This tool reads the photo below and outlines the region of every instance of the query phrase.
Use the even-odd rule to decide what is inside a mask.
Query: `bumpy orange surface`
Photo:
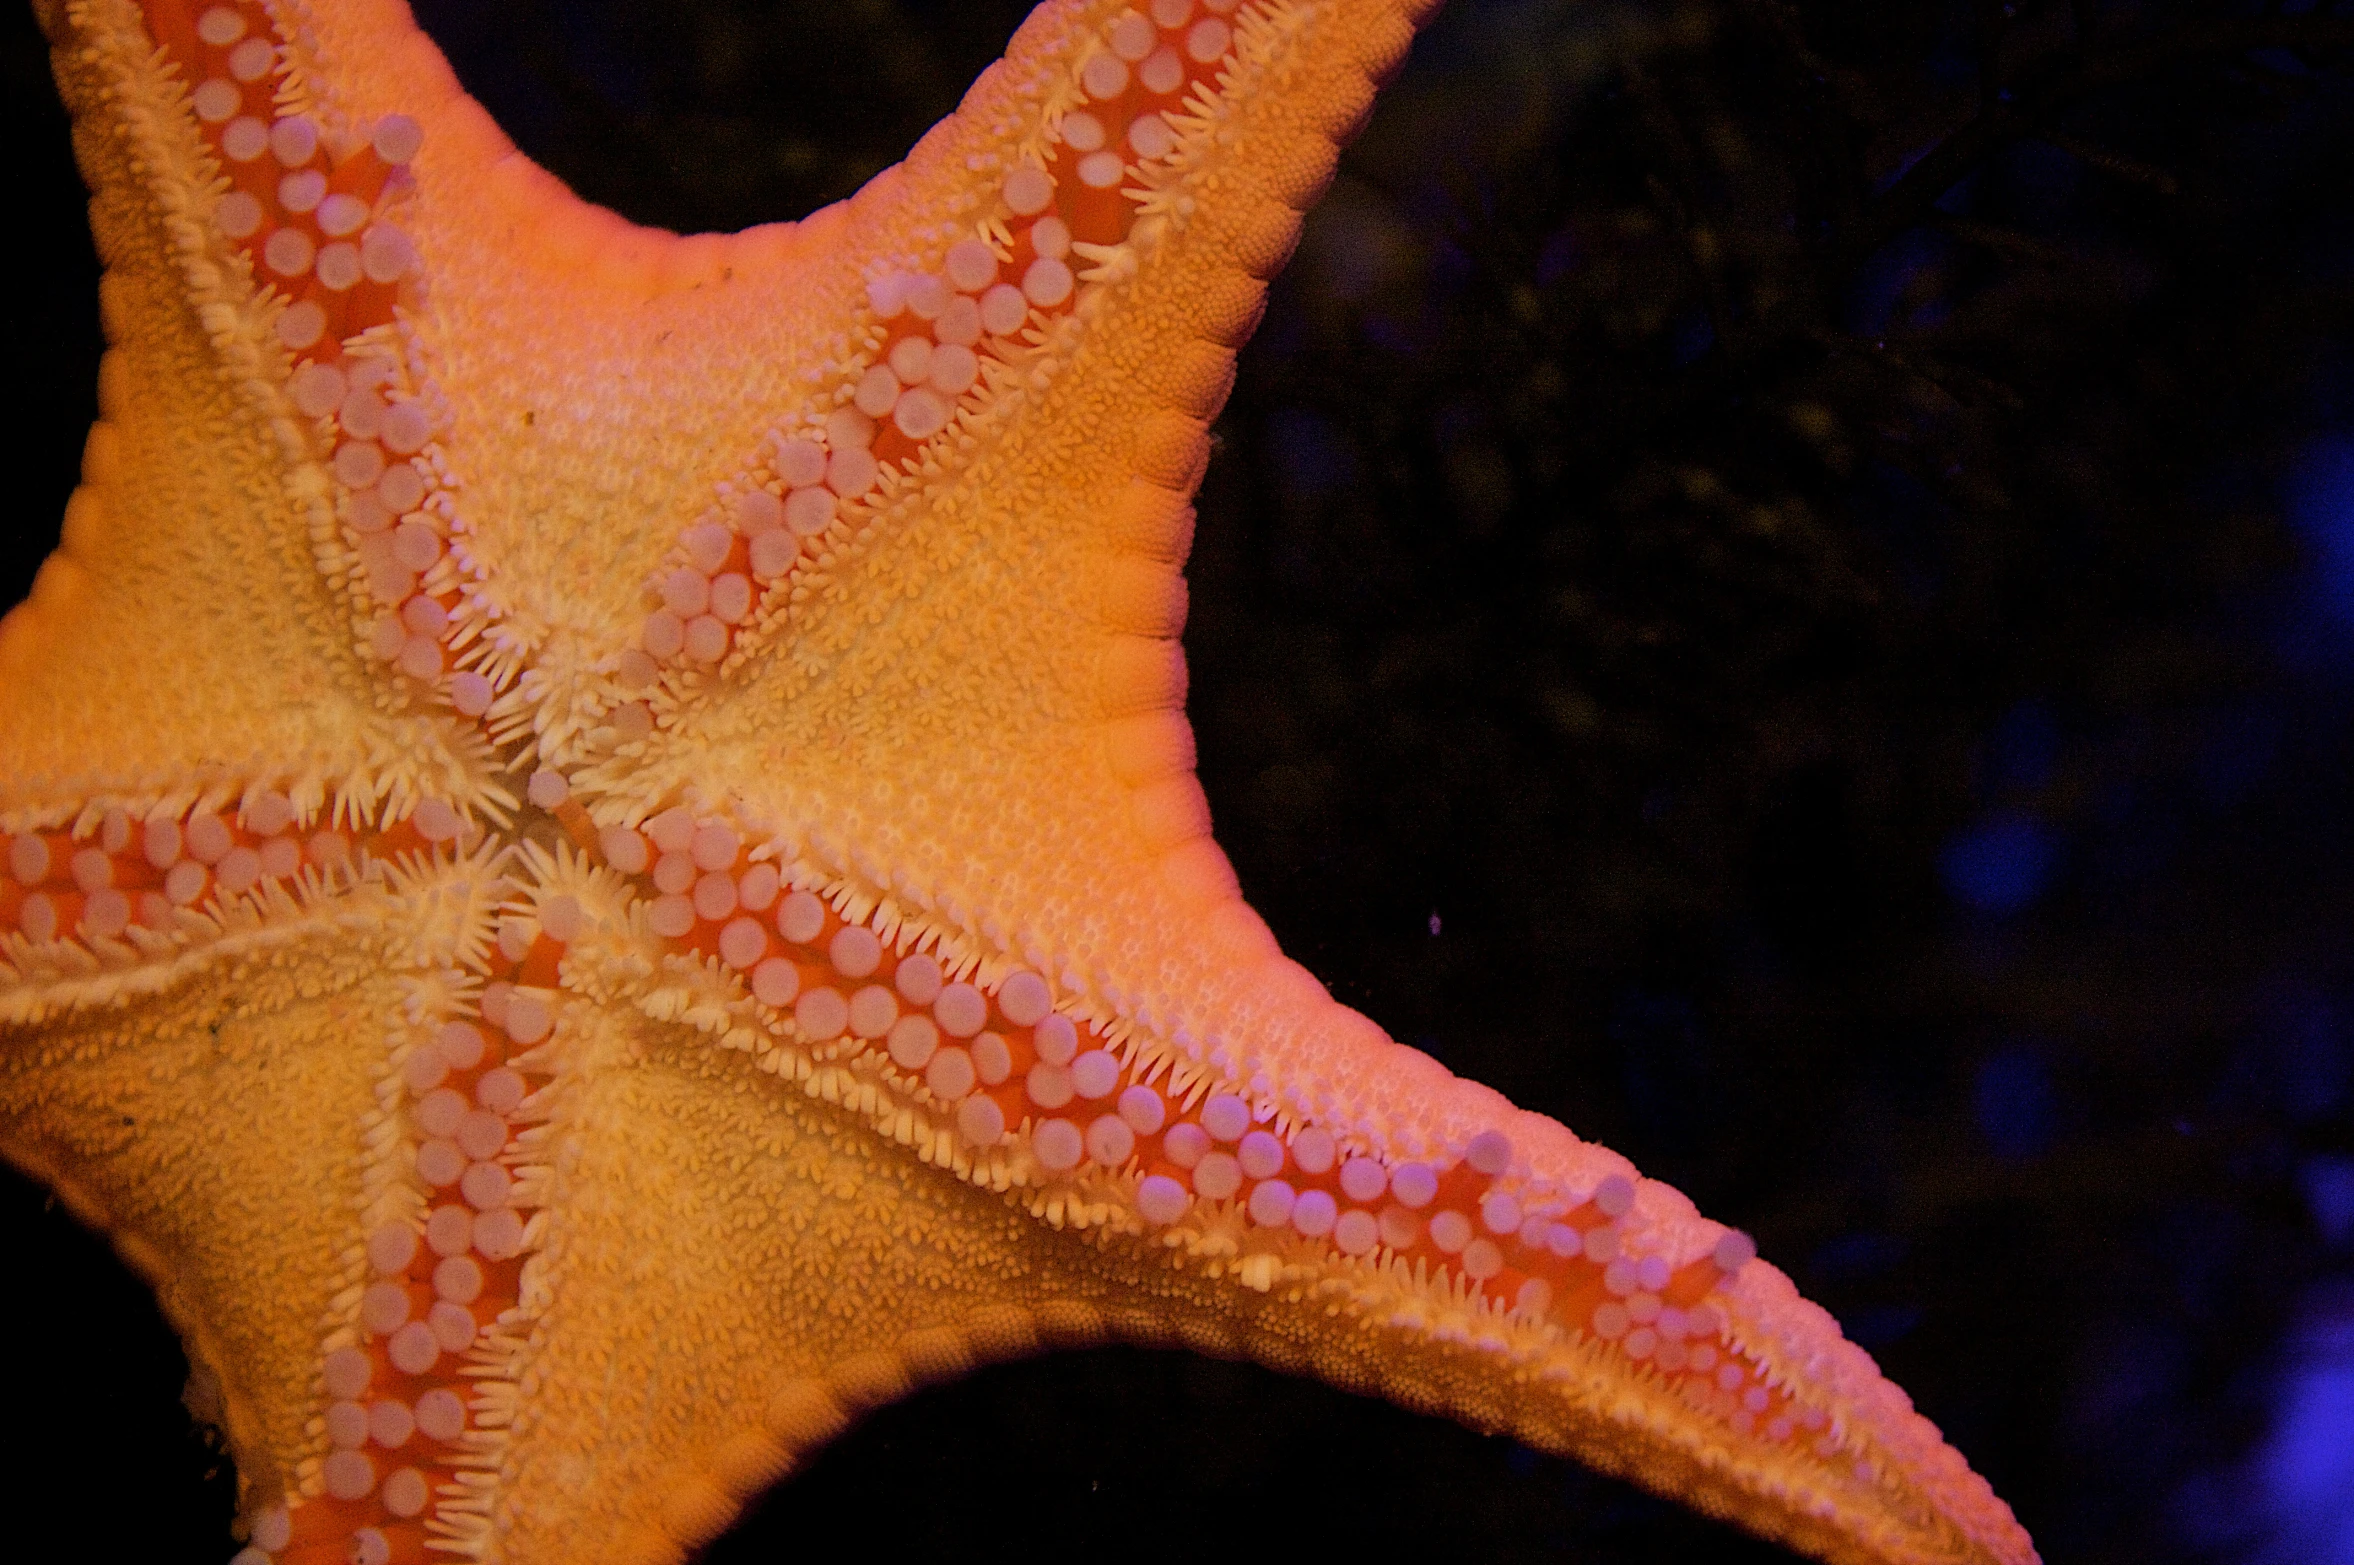
[[[1102,0],[1044,5],[953,117],[855,199],[792,226],[678,240],[584,206],[511,150],[397,4],[75,0],[46,10],[107,267],[102,407],[60,549],[0,637],[0,1147],[118,1241],[217,1380],[245,1492],[245,1562],[480,1560],[677,1559],[858,1410],[982,1361],[1108,1337],[1237,1351],[1569,1453],[1831,1560],[2028,1562],[2033,1547],[1985,1485],[1754,1248],[1616,1158],[1392,1042],[1278,953],[1211,840],[1182,710],[1187,500],[1261,292],[1423,7],[1408,0]]]

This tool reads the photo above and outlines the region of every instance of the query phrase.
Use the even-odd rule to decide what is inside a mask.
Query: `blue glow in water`
[[[2241,1461],[2200,1473],[2175,1493],[2170,1511],[2182,1541],[2206,1557],[2249,1565],[2354,1565],[2354,1299],[2342,1295],[2312,1311],[2290,1341],[2287,1368],[2279,1384],[2269,1433]]]
[[[2326,1243],[2334,1248],[2354,1238],[2354,1159],[2332,1156],[2316,1156],[2307,1160],[2300,1172],[2300,1181],[2316,1226]]]
[[[1973,1085],[1973,1110],[1979,1129],[1996,1155],[2006,1159],[2026,1159],[2044,1151],[2052,1139],[2056,1116],[2056,1101],[2049,1070],[2038,1050],[2022,1044],[2002,1050],[1979,1064]]]
[[[2276,1099],[2293,1119],[2308,1123],[2330,1116],[2345,1098],[2351,1070],[2334,1005],[2328,995],[2310,985],[2286,985],[2272,1005],[2269,1058],[2265,1066]]]
[[[2260,1456],[2259,1483],[2271,1526],[2269,1545],[2255,1556],[2264,1562],[2308,1562],[2312,1565],[2354,1565],[2354,1318],[2340,1316],[2311,1331],[2300,1361],[2284,1383],[2275,1431]]]
[[[2055,846],[2048,826],[2016,812],[1998,812],[1950,838],[1940,857],[1940,871],[1949,894],[1976,911],[1998,915],[2013,914],[2032,904],[2042,894],[2054,866]]]
[[[2306,542],[2312,569],[2303,636],[2313,650],[2344,656],[2354,638],[2354,436],[2338,435],[2316,441],[2301,457],[2287,484],[2287,516]]]

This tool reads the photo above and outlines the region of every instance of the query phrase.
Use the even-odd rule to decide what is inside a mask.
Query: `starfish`
[[[207,1380],[243,1481],[242,1563],[553,1558],[680,1559],[859,1412],[982,1362],[1110,1339],[1241,1354],[1567,1453],[1829,1560],[2026,1562],[2033,1546],[1984,1483],[1752,1245],[1610,1153],[1397,1045],[1280,954],[1211,838],[1183,711],[1183,564],[1211,417],[1301,218],[1426,7],[1397,0],[1158,0],[1044,5],[952,117],[856,198],[795,224],[721,237],[650,234],[579,202],[509,147],[397,4],[72,0],[46,10],[107,268],[101,410],[58,551],[0,635],[0,1144],[148,1277]]]

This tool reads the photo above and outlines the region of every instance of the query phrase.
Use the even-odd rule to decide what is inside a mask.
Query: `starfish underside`
[[[75,0],[45,8],[107,270],[101,408],[59,550],[0,635],[0,1146],[117,1241],[219,1386],[254,1562],[475,1560],[678,1559],[859,1410],[986,1361],[1107,1338],[1241,1354],[1556,1449],[1831,1560],[2032,1561],[2011,1514],[1821,1310],[1670,1188],[1390,1040],[1279,954],[1212,841],[1182,709],[1187,503],[1262,291],[1425,6],[1406,0],[1117,0],[1048,4],[906,163],[801,224],[681,240],[590,209],[513,152],[395,2]]]

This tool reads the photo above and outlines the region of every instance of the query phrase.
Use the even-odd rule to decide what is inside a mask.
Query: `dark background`
[[[1243,367],[1202,497],[1188,635],[1202,776],[1245,889],[1292,953],[1394,1032],[1679,1185],[1826,1304],[2017,1509],[2051,1561],[2354,1562],[2354,982],[2348,720],[2354,701],[2354,8],[2263,4],[1460,0],[1433,24],[1314,219]],[[1354,1548],[1498,1560],[1774,1560],[1776,1550],[1514,1445],[1231,1364],[1114,1350],[995,1370],[871,1417],[709,1555],[739,1565],[842,1536],[891,1557],[1048,1548],[1140,1560]],[[1025,9],[1008,3],[434,0],[424,18],[527,153],[637,221],[696,230],[788,217],[850,192],[949,108]],[[173,1400],[185,1368],[142,1291],[23,1181],[3,1188],[16,1424],[44,1436],[0,1474],[13,1516],[66,1518],[83,1558],[225,1557],[231,1483]],[[6,294],[13,492],[0,603],[18,597],[54,532],[94,401],[95,281],[60,117],[30,22],[8,21],[4,91],[19,242],[39,264]]]

